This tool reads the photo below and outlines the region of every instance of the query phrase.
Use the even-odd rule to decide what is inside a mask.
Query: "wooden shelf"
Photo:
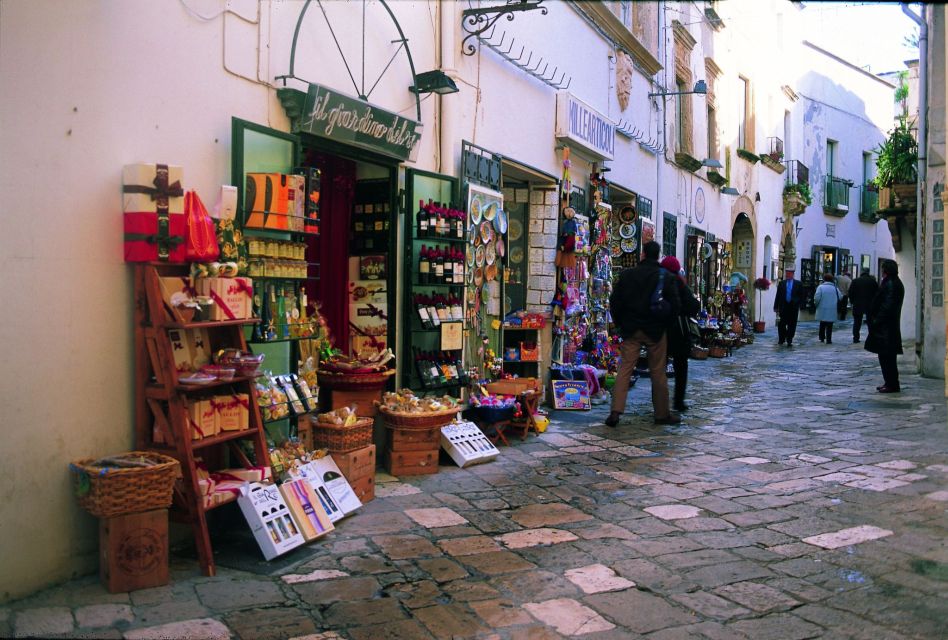
[[[170,329],[190,329],[213,328],[237,326],[252,324],[256,324],[261,321],[255,317],[250,319],[245,319],[218,321],[210,321],[183,323],[169,322],[162,323],[160,326]]]
[[[257,430],[252,428],[242,430],[223,432],[218,435],[191,441],[191,448],[195,450],[212,446],[232,440],[253,436],[257,436]]]

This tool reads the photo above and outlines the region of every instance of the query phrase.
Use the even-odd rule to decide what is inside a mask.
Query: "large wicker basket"
[[[179,464],[174,458],[153,452],[134,451],[110,457],[115,460],[128,460],[148,463],[149,466],[140,467],[108,466],[92,466],[96,459],[85,459],[74,462],[70,465],[75,475],[77,497],[80,506],[93,515],[102,518],[134,513],[169,507],[172,501],[172,491],[176,477],[180,475]]]
[[[379,411],[388,427],[392,428],[396,427],[403,428],[427,428],[443,426],[452,422],[459,411],[461,407],[457,407],[437,412],[413,413],[408,413],[394,412],[387,409],[383,406],[379,406]]]
[[[359,420],[352,425],[348,426],[317,422],[315,418],[311,420],[314,446],[319,449],[323,448],[328,449],[330,453],[344,453],[372,445],[374,420],[369,418]]]
[[[380,371],[352,373],[321,370],[317,370],[317,378],[319,386],[337,390],[346,390],[381,389],[385,387],[390,376],[396,374],[394,369]]]

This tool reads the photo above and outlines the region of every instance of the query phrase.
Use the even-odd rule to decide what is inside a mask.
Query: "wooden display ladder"
[[[227,447],[244,468],[253,465],[236,443],[241,439],[251,439],[258,466],[269,466],[268,451],[253,377],[242,377],[200,385],[184,385],[179,383],[168,330],[207,328],[212,352],[229,347],[247,350],[243,327],[257,320],[242,320],[211,322],[181,322],[182,318],[164,302],[160,277],[185,277],[189,275],[188,265],[142,264],[135,267],[134,278],[135,312],[135,421],[137,449],[157,451],[174,457],[180,462],[183,476],[176,481],[173,494],[172,516],[192,526],[202,572],[209,577],[216,573],[206,516],[207,512],[236,498],[206,505],[199,486],[195,458],[201,457],[210,469],[218,468]],[[192,440],[188,410],[189,398],[212,395],[216,392],[246,393],[249,400],[249,429],[225,432],[198,440]],[[155,433],[160,434],[160,442],[156,442]]]

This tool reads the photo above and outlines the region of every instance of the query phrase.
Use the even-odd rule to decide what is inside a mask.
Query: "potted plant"
[[[765,277],[760,277],[755,280],[753,284],[754,289],[758,291],[758,320],[753,323],[753,329],[755,333],[763,333],[765,330],[765,322],[763,318],[762,293],[770,288],[771,282]]]
[[[813,199],[812,193],[808,183],[789,183],[785,185],[783,192],[784,210],[785,214],[796,215],[800,214],[812,203]]]
[[[899,118],[899,123],[890,133],[888,138],[876,149],[877,156],[877,175],[873,182],[881,189],[891,188],[897,198],[906,206],[912,206],[916,193],[918,152],[918,146],[907,119],[904,115]],[[885,208],[889,205],[880,191],[880,208]]]

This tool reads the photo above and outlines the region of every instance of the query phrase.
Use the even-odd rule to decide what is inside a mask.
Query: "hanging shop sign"
[[[566,91],[557,93],[556,136],[560,140],[581,148],[599,159],[610,160],[614,158],[615,125],[612,121]]]
[[[385,110],[360,99],[348,96],[317,84],[310,84],[305,98],[303,112],[296,125],[296,130],[375,152],[402,160],[415,161],[423,128],[422,124]]]

